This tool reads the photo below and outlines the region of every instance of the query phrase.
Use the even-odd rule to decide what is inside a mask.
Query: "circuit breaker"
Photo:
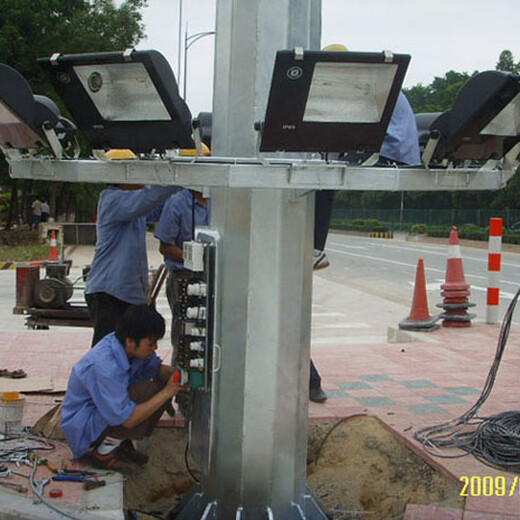
[[[177,280],[177,300],[175,304],[175,314],[181,321],[181,334],[178,345],[176,362],[182,373],[182,381],[187,382],[192,389],[210,390],[211,386],[211,378],[213,363],[213,349],[215,326],[215,291],[216,259],[218,239],[218,235],[215,231],[204,228],[198,228],[196,234],[196,240],[184,243],[183,253],[184,259],[184,267],[189,271],[186,276]]]

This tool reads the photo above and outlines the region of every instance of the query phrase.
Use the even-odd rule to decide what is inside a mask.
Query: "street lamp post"
[[[215,31],[205,31],[189,35],[186,27],[184,42],[184,61],[183,84],[183,98],[186,102],[187,80],[187,53],[189,48],[198,41],[203,38],[215,34]]]

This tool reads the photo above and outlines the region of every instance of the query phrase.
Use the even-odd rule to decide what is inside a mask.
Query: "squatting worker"
[[[97,467],[119,471],[134,472],[139,471],[139,465],[147,463],[148,457],[134,448],[131,439],[139,439],[150,435],[166,406],[181,388],[173,379],[174,368],[163,364],[155,352],[158,340],[164,336],[165,323],[163,318],[154,308],[144,305],[130,305],[119,321],[115,332],[108,334],[73,367],[63,405],[61,427],[76,459],[87,454],[91,463]]]
[[[117,322],[130,304],[141,304],[145,302],[148,285],[148,266],[146,246],[146,222],[157,220],[162,203],[175,192],[179,191],[178,186],[149,186],[124,184],[110,186],[101,193],[98,204],[96,228],[97,238],[93,262],[87,278],[85,296],[94,330],[91,346],[95,345],[107,334],[115,330]],[[118,159],[130,159],[136,156],[129,150],[112,150],[106,153],[109,158]]]

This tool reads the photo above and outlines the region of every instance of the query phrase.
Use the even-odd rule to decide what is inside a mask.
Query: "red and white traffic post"
[[[490,324],[494,324],[498,323],[499,299],[499,274],[501,270],[501,250],[502,242],[503,222],[502,218],[490,218],[489,235],[488,258],[488,281],[487,296],[486,323]]]

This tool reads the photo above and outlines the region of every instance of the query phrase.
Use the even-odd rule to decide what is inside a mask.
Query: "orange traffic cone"
[[[54,230],[51,230],[50,244],[49,261],[59,261],[57,245],[56,234]]]
[[[424,260],[420,258],[417,265],[413,299],[410,315],[398,324],[400,329],[416,331],[424,331],[428,332],[439,328],[439,325],[435,323],[439,318],[438,316],[430,316],[427,298],[426,287]]]
[[[445,283],[440,286],[442,290],[441,295],[444,299],[442,304],[436,304],[445,311],[439,316],[443,319],[443,327],[469,327],[471,324],[471,319],[475,317],[475,314],[468,314],[467,309],[476,305],[467,301],[470,294],[470,286],[465,280],[459,242],[457,228],[453,226],[450,233],[449,246]]]

